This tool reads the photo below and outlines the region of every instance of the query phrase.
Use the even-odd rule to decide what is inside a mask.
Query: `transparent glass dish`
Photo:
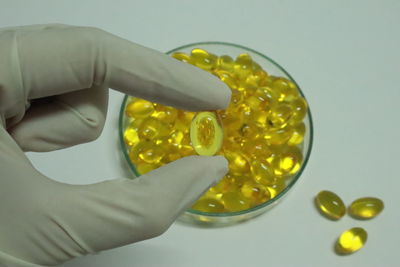
[[[306,130],[303,143],[301,146],[304,160],[298,172],[287,180],[285,189],[278,194],[273,198],[261,204],[246,210],[235,212],[211,213],[194,210],[191,209],[185,212],[179,219],[181,221],[196,224],[210,226],[222,226],[229,225],[248,220],[257,216],[277,205],[290,190],[299,179],[305,168],[309,159],[313,140],[313,125],[309,107],[304,122]],[[183,52],[189,54],[192,49],[196,48],[200,48],[217,55],[228,55],[234,58],[240,54],[247,53],[265,70],[271,75],[284,77],[290,80],[296,84],[302,96],[307,100],[296,82],[284,68],[268,57],[252,49],[240,45],[222,42],[200,42],[182,46],[166,52],[169,55],[175,52]],[[125,96],[121,107],[119,121],[119,130],[120,142],[124,156],[127,161],[130,168],[136,177],[140,175],[131,161],[129,157],[129,147],[125,144],[123,134],[128,125],[128,119],[125,114],[125,108],[127,104],[129,96]]]

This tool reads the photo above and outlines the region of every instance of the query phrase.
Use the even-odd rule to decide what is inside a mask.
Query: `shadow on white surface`
[[[147,244],[142,242],[139,244],[126,246],[121,248],[105,251],[95,255],[90,255],[78,258],[61,265],[61,267],[113,267],[158,266],[160,262],[164,262],[163,266],[174,266],[179,260],[179,255],[181,255],[174,250],[173,246],[167,247],[154,244]]]

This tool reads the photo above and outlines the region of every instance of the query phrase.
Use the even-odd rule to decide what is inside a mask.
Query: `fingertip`
[[[213,156],[212,158],[216,165],[221,168],[224,172],[227,172],[228,170],[228,161],[225,157],[221,155],[216,155],[218,156]]]
[[[202,170],[203,172],[205,167],[207,171],[212,171],[214,174],[211,176],[215,177],[214,183],[218,183],[227,173],[229,169],[228,167],[228,163],[227,159],[223,156],[220,155],[216,156],[197,156],[199,159],[203,161],[201,165],[203,168]]]
[[[171,99],[167,99],[174,95],[171,92],[167,95],[163,96],[164,100],[173,101],[172,105],[178,107],[178,108],[182,106],[180,101],[184,102],[183,108],[193,111],[226,109],[230,103],[231,97],[231,89],[222,81],[217,77],[206,71],[190,64],[184,63],[171,58],[175,63],[171,65],[171,69],[174,70],[173,74],[177,76],[175,80],[177,85],[174,90],[185,92],[182,95],[176,96]],[[176,66],[172,69],[172,65]]]
[[[226,84],[221,81],[218,82],[220,88],[218,88],[220,94],[218,106],[220,106],[216,109],[226,109],[229,105],[231,100],[231,96],[232,94],[231,90]]]
[[[215,109],[226,109],[228,106],[230,102],[232,93],[230,88],[223,82],[218,78],[217,77],[206,72],[206,73],[208,77],[208,83],[205,85],[210,89],[208,89],[210,92],[209,97],[209,101],[215,105]]]

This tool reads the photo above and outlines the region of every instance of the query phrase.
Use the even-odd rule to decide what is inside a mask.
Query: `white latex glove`
[[[159,235],[209,187],[223,177],[227,171],[227,161],[222,157],[209,157],[193,156],[181,159],[133,180],[121,178],[90,185],[72,185],[56,182],[43,175],[32,166],[23,151],[50,151],[94,140],[101,132],[106,116],[108,87],[149,100],[189,110],[221,109],[226,107],[230,99],[230,90],[216,78],[201,70],[170,58],[163,54],[127,41],[98,29],[60,25],[39,25],[23,27],[0,29],[0,266],[24,266],[55,265],[75,257],[125,245]]]

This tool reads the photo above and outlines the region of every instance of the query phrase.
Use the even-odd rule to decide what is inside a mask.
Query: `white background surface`
[[[269,56],[278,62],[296,79],[309,101],[313,115],[315,131],[314,148],[308,165],[300,180],[283,202],[269,212],[249,222],[225,228],[203,229],[176,223],[165,234],[158,238],[75,260],[63,265],[64,267],[191,266],[399,266],[398,259],[400,239],[399,227],[400,217],[399,171],[400,147],[399,105],[400,93],[399,79],[400,45],[400,1],[277,1],[227,1],[210,0],[128,1],[8,1],[0,0],[0,27],[18,25],[56,22],[69,24],[96,26],[128,39],[164,52],[181,45],[198,41],[217,40],[242,44]],[[29,157],[41,172],[60,181],[80,184],[127,176],[119,153],[117,118],[123,95],[112,91],[106,125],[102,136],[95,142],[56,152],[41,154],[30,153]],[[385,211],[378,217],[370,221],[358,221],[346,216],[336,223],[321,217],[314,208],[312,199],[322,189],[336,191],[347,204],[359,197],[376,195],[385,201]],[[365,227],[370,236],[365,247],[354,255],[339,257],[332,250],[334,241],[342,231],[355,226]]]

